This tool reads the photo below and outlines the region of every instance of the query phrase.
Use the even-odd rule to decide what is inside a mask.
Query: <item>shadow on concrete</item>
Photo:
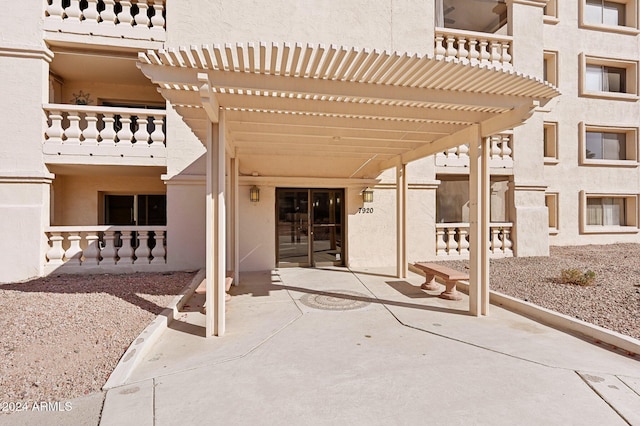
[[[192,335],[199,337],[206,337],[206,328],[189,322],[183,321],[179,319],[175,319],[169,323],[168,328],[176,331]]]
[[[439,296],[433,295],[426,293],[419,288],[410,283],[406,281],[386,281],[386,283],[395,290],[407,297],[414,299],[434,298]]]
[[[406,308],[463,315],[469,315],[468,311],[399,301],[381,299],[374,297],[362,297],[354,295],[340,293],[336,291],[324,291],[289,285],[283,283],[277,270],[255,272],[251,277],[241,278],[240,285],[232,286],[229,293],[233,296],[248,295],[254,297],[269,297],[273,291],[293,291],[303,293],[327,296],[356,301],[360,301],[382,305],[402,307]],[[419,288],[404,280],[396,281],[383,281],[408,299],[428,299],[437,298],[437,295],[432,295],[424,292]],[[355,275],[360,273],[345,268],[341,269],[327,268],[313,268],[325,271]],[[366,274],[383,278],[395,277],[392,275],[373,273]]]
[[[102,274],[98,275],[52,275],[18,283],[0,284],[0,290],[15,291],[27,293],[82,294],[106,293],[123,300],[155,315],[160,315],[165,308],[142,297],[139,295],[174,296],[179,294],[189,280],[180,277],[178,286],[174,281],[164,279],[154,283],[154,277],[173,275],[188,274],[183,272],[167,273]],[[191,278],[193,273],[188,273]]]
[[[383,299],[379,299],[375,297],[363,297],[350,294],[345,294],[332,291],[322,291],[299,287],[284,285],[275,285],[272,287],[281,289],[303,293],[320,295],[349,300],[359,301],[386,306],[393,306],[414,309],[437,312],[454,314],[468,316],[468,312],[462,310],[417,304]]]
[[[347,273],[351,274],[364,275],[386,278],[398,278],[392,274],[384,274],[377,272],[371,272],[362,270],[358,270],[345,267],[341,269],[331,268],[313,268],[315,269],[332,272]]]

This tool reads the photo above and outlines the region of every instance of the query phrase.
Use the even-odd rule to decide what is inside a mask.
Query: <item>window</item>
[[[438,223],[469,223],[469,184],[468,177],[461,177],[447,176],[438,178],[441,182],[436,190],[436,219]],[[509,206],[513,204],[510,197],[509,184],[508,180],[497,180],[500,178],[496,177],[492,178],[490,186],[490,219],[491,223],[509,222],[508,214]]]
[[[612,67],[600,65],[586,65],[586,87],[588,91],[599,92],[609,92],[626,93],[626,71],[624,68]]]
[[[631,61],[588,56],[581,54],[581,96],[595,97],[635,101],[638,99],[637,86],[637,61]]]
[[[626,159],[626,135],[623,133],[615,133],[586,131],[586,159],[593,159],[622,160]]]
[[[104,194],[104,223],[107,225],[115,225],[162,226],[166,225],[166,195],[162,194],[141,195],[118,195]]]
[[[545,204],[548,209],[548,221],[549,233],[557,233],[559,228],[558,205],[558,193],[546,193],[545,196]]]
[[[553,164],[558,162],[557,137],[557,123],[553,122],[545,122],[544,125],[543,141],[544,145],[544,158],[545,164]]]
[[[626,194],[587,194],[581,190],[582,233],[599,232],[637,232],[638,214],[637,207],[638,196]]]
[[[581,150],[580,163],[584,165],[604,165],[637,166],[637,129],[633,128],[610,127],[586,125],[580,122],[581,130]]]
[[[557,4],[557,0],[548,0],[544,8],[544,22],[548,24],[557,24],[558,22]]]
[[[436,27],[440,27],[477,32],[491,33],[495,33],[505,28],[507,24],[508,12],[507,4],[503,1],[469,0],[437,0],[434,2],[435,8],[435,23]]]
[[[625,4],[612,1],[598,0],[586,0],[584,12],[584,22],[590,24],[599,24],[613,26],[623,26],[626,24],[625,15]]]
[[[167,217],[166,212],[166,194],[152,194],[120,195],[100,193],[99,199],[101,199],[103,208],[101,217],[99,221],[106,225],[135,226],[166,226]],[[152,248],[155,246],[154,232],[149,232],[149,247]],[[120,236],[120,232],[116,232],[115,247],[121,247],[122,243]],[[137,233],[134,232],[132,242],[133,247],[137,247]]]
[[[587,226],[622,226],[626,224],[626,201],[624,198],[602,197],[587,197]]]
[[[543,59],[543,80],[555,86],[558,86],[558,77],[557,56],[557,52],[551,51],[545,51]]]
[[[581,6],[580,23],[582,27],[631,34],[637,34],[637,0],[582,0],[580,4]]]

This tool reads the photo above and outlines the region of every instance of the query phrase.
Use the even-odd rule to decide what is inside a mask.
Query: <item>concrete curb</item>
[[[525,316],[556,329],[592,339],[597,343],[604,343],[611,346],[614,349],[620,349],[628,355],[634,356],[640,354],[640,340],[618,333],[584,321],[574,318],[504,294],[490,290],[490,302],[511,311]],[[459,281],[457,286],[458,290],[468,293],[469,284],[465,281]]]
[[[121,358],[106,382],[102,389],[107,390],[124,385],[134,369],[157,341],[177,315],[179,311],[195,291],[205,277],[205,271],[201,269],[192,280],[171,302],[139,335],[131,344]]]

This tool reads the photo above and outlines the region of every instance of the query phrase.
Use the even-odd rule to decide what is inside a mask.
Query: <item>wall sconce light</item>
[[[370,188],[365,188],[362,192],[363,202],[365,203],[369,203],[373,202],[373,190],[369,189]]]
[[[254,185],[250,189],[250,201],[253,202],[259,202],[260,198],[260,191],[258,187]]]

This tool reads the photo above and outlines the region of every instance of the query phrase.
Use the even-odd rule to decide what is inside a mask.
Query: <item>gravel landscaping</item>
[[[62,275],[36,279],[26,282],[0,285],[0,348],[3,360],[0,366],[0,401],[26,402],[49,401],[64,401],[99,391],[129,345],[142,331],[191,281],[195,273],[177,272],[173,273],[142,273],[123,275]]]
[[[635,338],[640,340],[640,244],[619,244],[615,245],[593,246],[550,247],[550,257],[513,258],[492,259],[490,267],[490,288],[496,291]],[[590,270],[595,273],[595,285],[583,286],[572,284],[564,284],[560,282],[561,271],[565,269],[577,269],[583,272]],[[468,266],[468,261],[447,261],[442,263],[459,270],[465,270]]]
[[[121,275],[96,275],[88,276],[66,275],[45,277],[26,282],[0,285],[0,348],[3,358],[0,368],[0,401],[64,401],[99,391],[131,342],[193,278],[196,273],[176,272]],[[640,243],[603,246],[551,247],[549,257],[495,259],[491,261],[491,289],[635,338],[640,340]],[[594,271],[596,285],[586,286],[559,283],[561,270],[571,268]],[[468,261],[448,261],[443,263],[460,271],[468,267]]]

